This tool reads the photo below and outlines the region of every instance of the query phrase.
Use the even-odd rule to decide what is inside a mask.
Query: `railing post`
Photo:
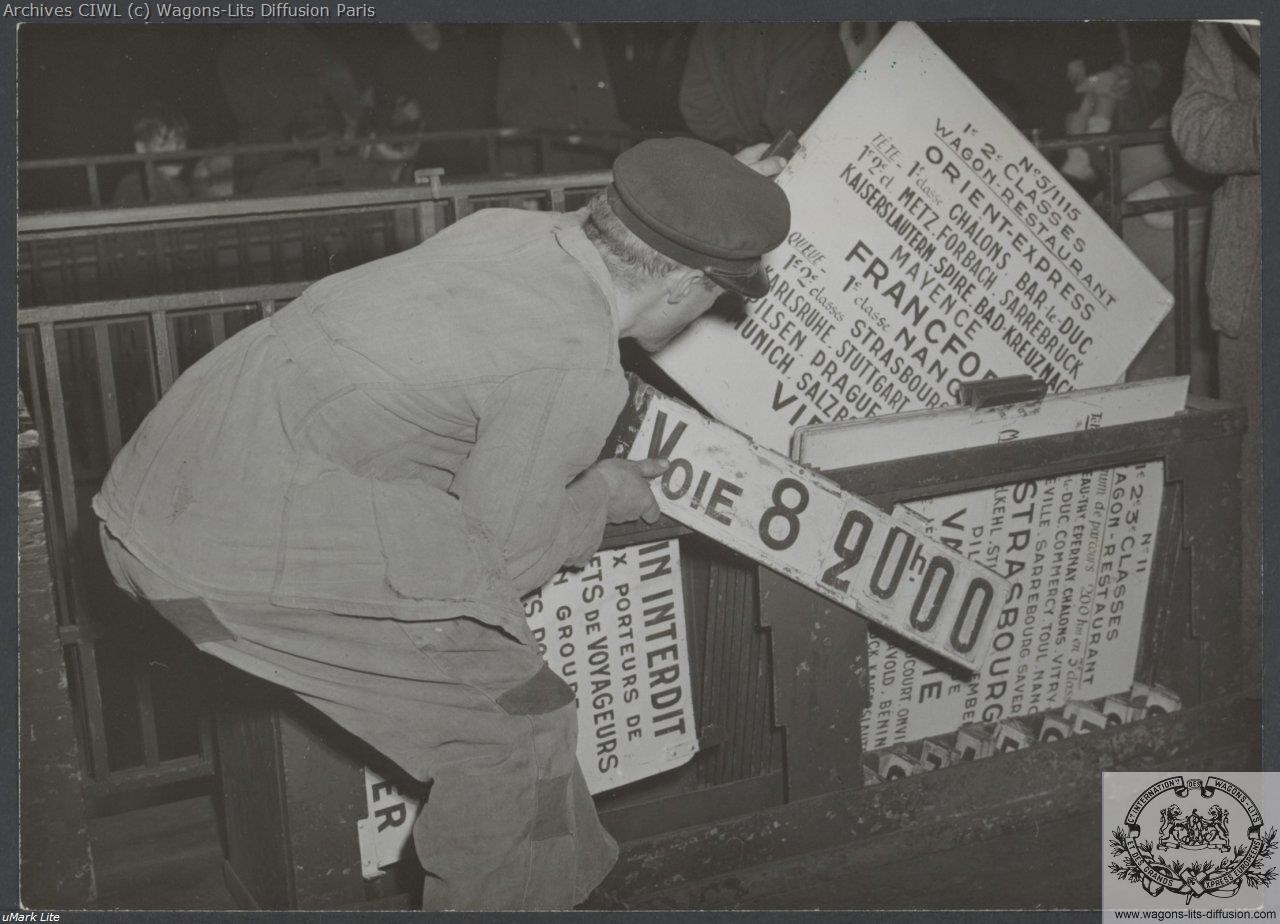
[[[99,383],[99,393],[109,454],[114,458],[122,446],[122,440],[114,371],[114,365],[110,341],[110,332],[106,321],[99,321],[93,325],[93,332],[96,364]]]
[[[153,334],[156,366],[159,379],[159,393],[162,395],[170,389],[175,377],[175,372],[166,314],[162,309],[150,312],[151,325]]]
[[[497,153],[497,138],[492,134],[485,134],[484,139],[485,153],[486,173],[491,176],[496,175],[498,162]]]
[[[1181,206],[1174,211],[1174,256],[1175,278],[1174,307],[1175,319],[1175,373],[1179,375],[1191,374],[1192,354],[1191,340],[1197,299],[1191,291],[1190,282],[1189,251],[1189,207]]]
[[[146,184],[146,202],[154,202],[156,197],[156,173],[154,159],[154,155],[148,154],[144,161],[144,169]]]
[[[1108,222],[1117,235],[1122,234],[1123,217],[1121,163],[1121,143],[1117,140],[1112,138],[1106,145],[1108,164]]]
[[[86,166],[91,205],[99,208],[102,204],[97,167],[95,163],[89,162]]]

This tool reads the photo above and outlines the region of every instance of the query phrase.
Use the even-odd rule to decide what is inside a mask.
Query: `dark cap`
[[[791,224],[788,198],[777,184],[710,144],[689,138],[648,139],[623,152],[614,162],[612,183],[608,189],[608,201],[623,224],[646,244],[677,263],[703,271],[718,284],[752,299],[766,295],[769,285],[760,258],[783,242]]]

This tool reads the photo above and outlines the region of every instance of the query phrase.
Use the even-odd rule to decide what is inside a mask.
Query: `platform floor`
[[[697,908],[804,909],[1095,908],[1100,894],[1100,863],[1070,864],[1063,857],[1099,857],[1097,810],[947,850],[932,853],[924,842],[916,855],[870,869],[851,870],[843,851],[832,850],[744,871],[736,880],[721,881],[702,895]],[[230,910],[236,905],[223,884],[217,825],[211,798],[201,797],[94,820],[89,828],[100,896],[94,908],[145,910]],[[670,896],[654,896],[636,908],[689,907],[686,894],[677,906]]]

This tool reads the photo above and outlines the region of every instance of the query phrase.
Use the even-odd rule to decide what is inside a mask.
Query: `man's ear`
[[[667,301],[671,304],[678,304],[684,301],[695,287],[703,285],[706,275],[700,270],[689,268],[684,268],[671,275],[667,290]]]
[[[135,152],[138,154],[142,154],[147,153],[148,147],[144,141],[135,140],[134,145]]]

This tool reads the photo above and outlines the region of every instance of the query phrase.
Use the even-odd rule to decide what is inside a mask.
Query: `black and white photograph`
[[[1262,5],[1163,14],[1135,3],[1022,14],[936,5],[821,8],[605,5],[440,5],[122,0],[3,5],[0,31],[12,33],[16,454],[12,763],[12,854],[3,920],[61,921],[101,912],[428,912],[626,911],[1024,912],[1276,917],[1280,780],[1265,719],[1275,683],[1263,619],[1264,414],[1263,221]]]

